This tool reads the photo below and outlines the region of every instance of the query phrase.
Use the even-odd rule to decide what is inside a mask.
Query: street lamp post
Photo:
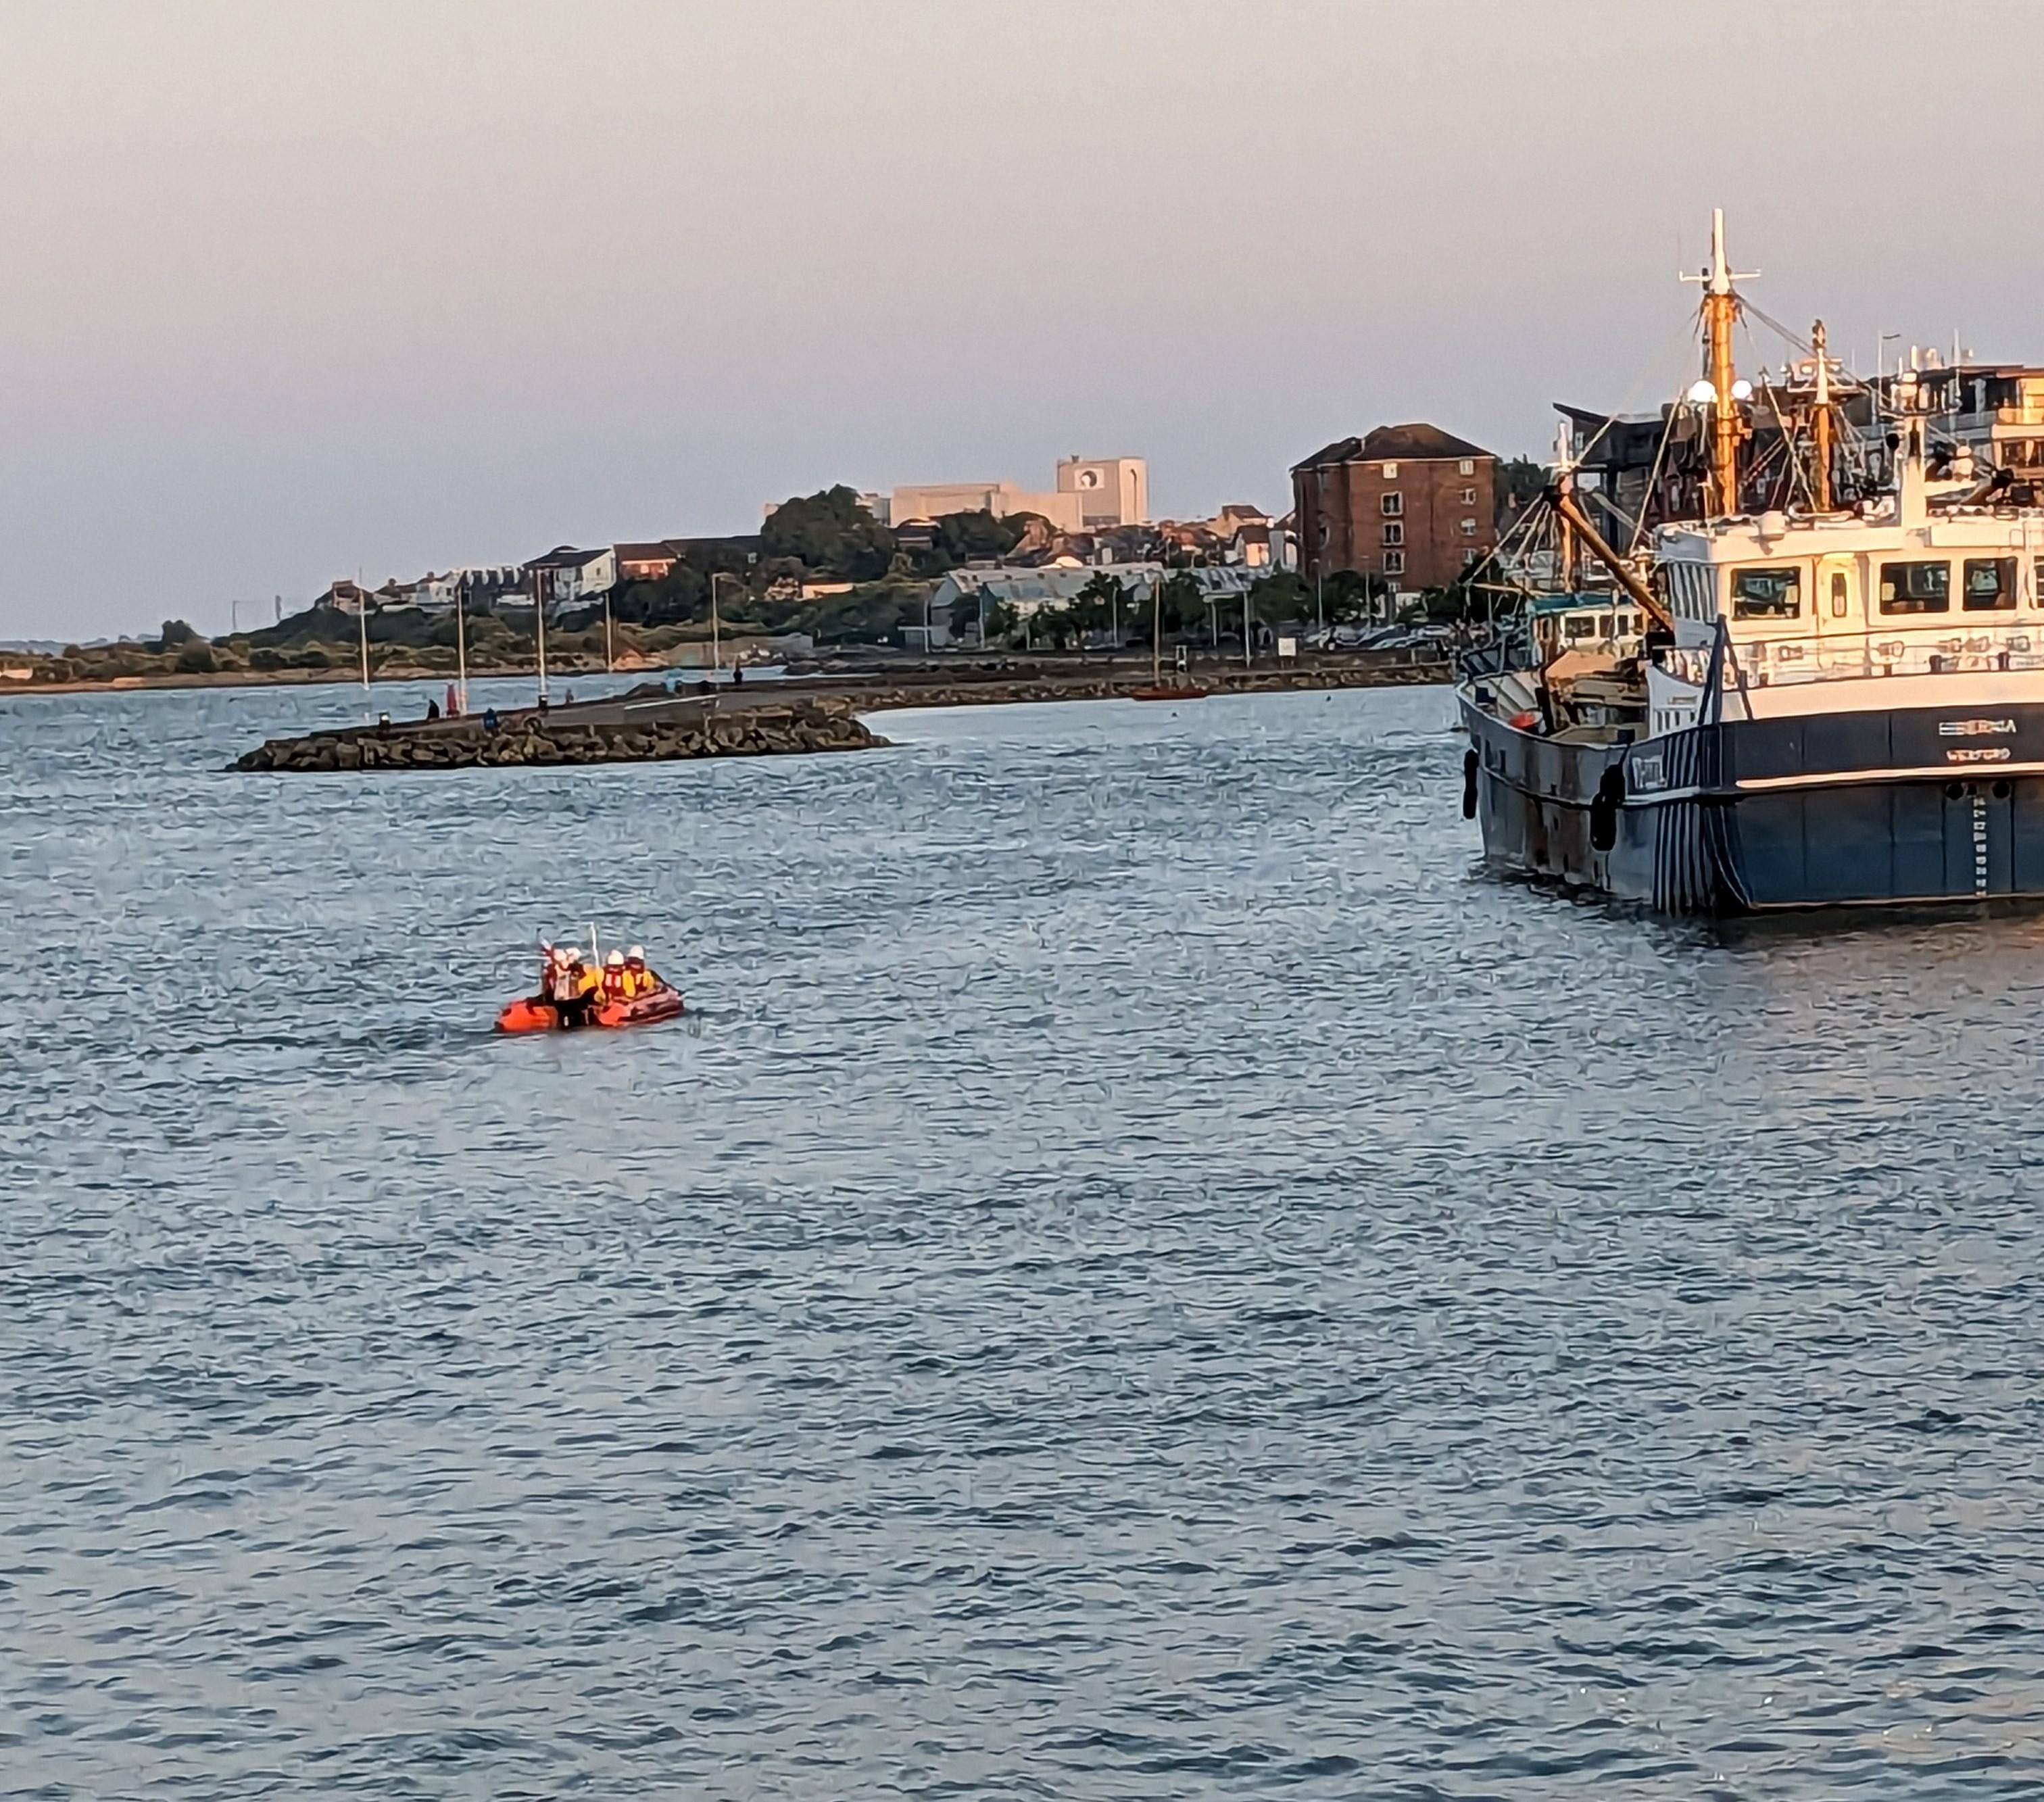
[[[536,620],[539,701],[543,708],[548,704],[548,697],[545,635],[545,588],[551,583],[542,584],[542,571],[535,568],[532,573],[532,589]]]
[[[466,665],[465,636],[465,601],[470,579],[465,574],[456,579],[458,675],[459,706],[461,715],[465,718],[469,712],[468,683]]]

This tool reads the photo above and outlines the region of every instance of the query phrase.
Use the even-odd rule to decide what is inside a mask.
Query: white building
[[[1062,460],[1057,465],[1056,483],[1058,493],[1078,494],[1081,501],[1082,528],[1088,530],[1149,523],[1147,460],[1139,458],[1083,459],[1075,455]]]
[[[998,518],[1020,513],[1038,514],[1061,532],[1079,532],[1148,523],[1148,502],[1147,461],[1139,458],[1085,459],[1075,456],[1062,460],[1057,466],[1053,491],[1028,491],[1006,480],[909,485],[895,488],[888,499],[884,523],[897,527],[912,522],[931,522],[947,514],[984,511]]]
[[[1077,532],[1083,529],[1083,503],[1077,493],[1033,493],[1023,490],[1012,482],[1001,481],[909,485],[894,488],[889,500],[887,523],[896,528],[910,523],[928,523],[950,514],[985,511],[997,519],[1024,513],[1039,514],[1062,531]]]
[[[614,546],[586,550],[562,546],[521,566],[528,585],[536,582],[539,593],[545,597],[550,613],[593,603],[617,584],[617,561]]]

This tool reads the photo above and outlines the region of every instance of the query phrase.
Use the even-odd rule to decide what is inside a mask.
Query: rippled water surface
[[[60,1796],[1145,1797],[2034,1796],[2044,1784],[2038,1039],[2044,923],[1974,917],[1715,933],[1573,904],[1477,874],[1445,695],[1435,690],[893,715],[875,754],[609,769],[316,778],[222,774],[255,738],[360,708],[338,690],[15,699],[0,709],[0,847],[16,1023],[0,1042],[0,1792]],[[586,920],[644,941],[703,1010],[694,1027],[504,1041],[486,1030],[540,932]]]

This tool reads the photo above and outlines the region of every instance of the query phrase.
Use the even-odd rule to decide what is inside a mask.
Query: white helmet
[[[569,947],[563,954],[563,959],[566,963],[573,964],[580,963],[582,960],[582,954],[578,947]]]
[[[645,953],[643,946],[633,945],[626,955],[627,960],[632,962],[644,963],[645,958]]]
[[[621,968],[625,962],[624,953],[614,949],[605,959],[606,967]]]

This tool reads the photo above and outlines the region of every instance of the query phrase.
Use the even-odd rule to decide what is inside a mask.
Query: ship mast
[[[1711,501],[1719,517],[1735,515],[1739,510],[1739,445],[1747,432],[1734,394],[1732,334],[1739,304],[1731,283],[1736,279],[1750,279],[1755,272],[1742,272],[1736,277],[1728,267],[1725,253],[1723,209],[1713,210],[1711,263],[1701,275],[1683,279],[1702,282],[1704,287],[1703,305],[1712,410]]]
[[[1823,513],[1832,510],[1832,416],[1829,385],[1826,329],[1821,318],[1812,324],[1812,346],[1815,366],[1815,391],[1812,420],[1812,501],[1815,512]]]
[[[1574,592],[1580,586],[1580,560],[1575,531],[1566,512],[1558,510],[1560,586],[1564,591]],[[1566,494],[1574,491],[1571,435],[1566,421],[1557,424],[1555,446],[1554,485],[1558,492]]]

